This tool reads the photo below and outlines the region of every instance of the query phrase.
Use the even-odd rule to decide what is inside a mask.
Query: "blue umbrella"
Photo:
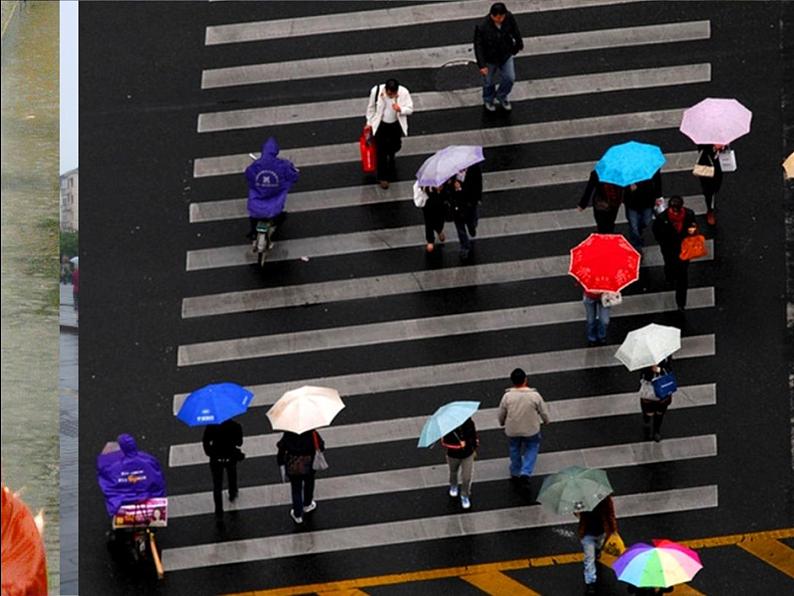
[[[457,428],[473,415],[479,407],[480,402],[476,401],[456,401],[445,405],[439,408],[426,422],[421,432],[418,447],[427,447],[444,436]]]
[[[639,182],[651,179],[662,166],[666,160],[660,148],[654,145],[647,144],[634,141],[630,141],[609,148],[595,166],[595,170],[601,182],[613,184],[624,187]]]
[[[243,387],[234,383],[226,382],[225,383],[211,384],[197,390],[188,395],[178,413],[177,417],[190,426],[199,426],[211,424],[219,424],[246,411],[254,395]]]
[[[438,187],[461,171],[477,163],[484,161],[482,146],[466,145],[453,145],[440,150],[426,160],[416,173],[417,180],[420,187]]]

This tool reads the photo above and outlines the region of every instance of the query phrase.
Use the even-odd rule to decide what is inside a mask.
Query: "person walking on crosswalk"
[[[586,594],[596,594],[597,573],[596,562],[600,555],[602,547],[609,536],[618,530],[613,501],[611,496],[607,496],[594,507],[592,511],[579,510],[573,513],[579,519],[578,534],[583,550],[584,579]]]
[[[641,255],[644,246],[643,231],[652,223],[654,207],[658,198],[662,197],[662,184],[661,171],[659,170],[651,179],[635,183],[625,188],[624,197],[625,214],[629,227],[628,240]]]
[[[304,514],[314,511],[318,505],[314,499],[315,475],[314,465],[315,451],[325,451],[325,443],[316,430],[311,430],[298,434],[286,431],[276,445],[277,449],[277,461],[284,481],[289,480],[291,486],[292,506],[290,515],[296,524],[302,524]]]
[[[460,250],[460,257],[462,261],[468,260],[473,246],[472,238],[476,237],[479,214],[479,206],[482,196],[482,170],[478,163],[457,174],[452,180],[452,190],[449,194],[449,199],[451,204],[453,220],[455,224],[459,240]]]
[[[483,99],[485,109],[493,113],[496,109],[495,102],[500,104],[504,110],[509,111],[513,108],[508,98],[515,80],[514,56],[524,48],[523,40],[516,20],[513,14],[508,11],[504,3],[498,2],[492,5],[488,14],[480,24],[476,25],[474,35],[474,49],[477,63],[483,78]],[[497,71],[502,75],[498,90],[495,83]]]
[[[444,232],[446,205],[451,189],[450,182],[438,187],[427,187],[422,189],[428,197],[422,208],[425,229],[426,251],[428,254],[434,252],[437,236],[439,244],[445,242],[446,236]]]
[[[401,138],[408,135],[408,116],[413,113],[413,103],[409,90],[398,83],[397,79],[391,78],[383,84],[374,86],[370,92],[369,101],[366,112],[366,121],[365,132],[371,132],[376,137],[377,175],[381,188],[387,189],[391,180],[394,180],[396,174],[395,161],[396,154],[401,148]]]
[[[210,467],[213,484],[213,495],[216,520],[221,522],[223,515],[223,503],[222,494],[224,469],[227,475],[229,500],[234,502],[238,495],[237,472],[237,464],[243,457],[240,448],[243,443],[243,433],[242,426],[233,419],[229,419],[220,424],[206,425],[202,441],[205,454],[210,458]]]
[[[671,403],[674,392],[660,398],[655,393],[652,383],[654,379],[672,372],[672,355],[655,365],[645,368],[641,374],[640,404],[642,413],[644,434],[646,441],[652,437],[655,442],[661,441],[661,429],[664,416]]]
[[[593,213],[597,228],[597,232],[603,234],[614,234],[616,218],[624,197],[624,188],[608,183],[602,183],[599,179],[598,175],[594,169],[590,175],[589,181],[577,207],[578,211],[582,211],[591,203],[593,207]]]
[[[686,306],[688,289],[688,275],[689,261],[681,258],[681,247],[683,239],[698,232],[694,212],[690,209],[684,207],[684,199],[677,195],[670,198],[667,209],[656,217],[652,226],[653,233],[660,247],[664,262],[665,283],[674,285],[676,303],[679,311],[683,312]]]
[[[471,505],[470,497],[474,462],[476,450],[479,446],[479,437],[473,420],[469,417],[462,425],[441,439],[441,445],[447,449],[446,457],[450,473],[449,497],[456,498],[460,495],[462,509],[469,509]]]
[[[498,407],[498,420],[500,425],[505,427],[505,433],[509,439],[510,471],[511,480],[527,485],[536,463],[541,440],[541,424],[548,424],[550,420],[547,407],[540,393],[535,389],[529,387],[526,372],[520,368],[515,368],[510,376],[513,387],[507,389]]]

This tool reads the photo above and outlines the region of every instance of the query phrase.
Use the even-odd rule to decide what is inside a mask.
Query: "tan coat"
[[[511,387],[506,392],[501,401],[498,412],[499,424],[505,427],[505,434],[509,437],[527,437],[532,436],[540,432],[541,423],[548,424],[550,420],[547,407],[542,397],[536,389],[528,387]]]

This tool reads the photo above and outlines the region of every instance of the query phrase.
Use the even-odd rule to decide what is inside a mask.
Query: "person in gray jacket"
[[[535,388],[529,388],[526,373],[518,367],[512,372],[510,377],[513,387],[508,389],[501,400],[498,412],[498,418],[500,425],[505,427],[505,433],[509,439],[510,469],[511,480],[518,482],[528,483],[536,462],[541,440],[540,424],[548,424],[550,420],[547,407],[540,393]]]

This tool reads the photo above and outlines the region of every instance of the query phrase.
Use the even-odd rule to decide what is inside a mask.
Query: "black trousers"
[[[617,209],[613,210],[603,210],[593,209],[594,217],[597,227],[597,232],[601,234],[610,234],[614,233],[615,227],[615,222],[617,217],[618,211]]]
[[[688,275],[689,261],[684,261],[679,258],[680,248],[675,250],[662,250],[664,264],[665,278],[668,283],[674,284],[676,301],[677,306],[682,309],[686,307],[688,288]]]
[[[702,191],[703,192],[707,208],[710,211],[713,207],[713,200],[715,196],[719,191],[721,187],[723,175],[722,170],[716,170],[714,178],[703,177],[699,177]]]
[[[393,181],[396,175],[396,170],[395,166],[396,154],[401,148],[401,138],[403,134],[402,129],[398,121],[391,123],[380,123],[375,135],[376,143],[377,167],[377,179],[383,181]]]
[[[221,459],[211,458],[210,463],[213,485],[213,496],[215,508],[215,515],[223,514],[223,501],[222,497],[223,483],[223,473],[225,468],[227,474],[229,495],[231,497],[236,497],[238,492],[237,479],[236,460],[232,459]]]
[[[313,499],[315,480],[314,472],[307,475],[293,476],[289,476],[294,514],[298,517],[302,517],[303,513],[303,507],[310,505]]]

